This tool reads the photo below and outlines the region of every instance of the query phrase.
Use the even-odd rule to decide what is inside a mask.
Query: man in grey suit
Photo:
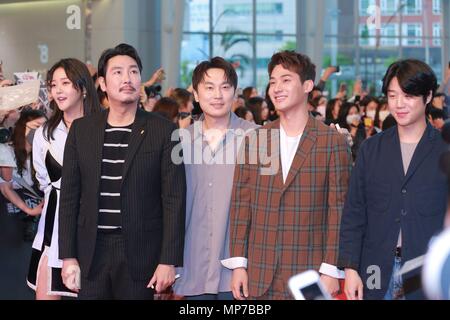
[[[104,51],[99,61],[98,73],[101,88],[107,95],[111,107],[97,115],[76,120],[73,124],[67,139],[65,151],[60,204],[59,245],[60,256],[63,260],[62,278],[65,283],[72,285],[72,271],[79,266],[81,273],[80,299],[152,299],[155,292],[163,291],[175,282],[175,266],[181,266],[183,258],[186,184],[183,164],[174,164],[170,153],[177,142],[171,139],[175,126],[167,120],[138,108],[142,65],[136,50],[127,44],[120,44],[114,48]]]

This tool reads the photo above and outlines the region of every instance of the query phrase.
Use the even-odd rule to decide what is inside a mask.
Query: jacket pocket
[[[391,191],[392,189],[391,184],[377,181],[372,181],[368,183],[366,195],[367,199],[367,211],[372,213],[381,214],[385,214],[389,206],[391,199]]]

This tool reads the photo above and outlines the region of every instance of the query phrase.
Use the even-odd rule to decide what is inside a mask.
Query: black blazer
[[[415,151],[406,175],[404,173],[397,125],[365,141],[360,148],[352,174],[341,223],[338,266],[352,268],[358,271],[363,281],[365,299],[383,299],[388,287],[394,264],[394,254],[397,244],[400,228],[402,232],[402,263],[424,254],[427,250],[428,243],[432,236],[442,228],[447,204],[447,184],[445,175],[441,171],[439,165],[440,155],[448,149],[439,132],[429,124]],[[404,282],[405,293],[411,298],[422,298],[421,292],[413,290],[421,283],[414,284],[405,277]],[[381,278],[381,288],[373,287],[369,289],[368,284],[376,284],[375,277],[376,267],[379,267]]]
[[[136,280],[150,279],[158,264],[182,265],[184,242],[185,204],[186,185],[184,165],[174,163],[171,159],[172,148],[179,143],[171,140],[175,125],[159,116],[138,109],[133,126],[123,172],[121,196],[122,233],[124,238],[126,255],[132,278]],[[104,135],[109,110],[74,121],[68,136],[65,148],[59,214],[59,258],[77,258],[83,274],[88,277],[94,254],[96,241],[99,204],[99,192]]]

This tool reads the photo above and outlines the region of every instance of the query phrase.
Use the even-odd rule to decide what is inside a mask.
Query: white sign
[[[21,84],[28,81],[39,80],[39,77],[38,72],[16,72],[18,73],[14,73],[14,76],[17,84]]]
[[[13,110],[35,102],[39,99],[40,81],[38,80],[34,80],[32,81],[28,81],[22,84],[14,86],[4,87],[0,88],[0,111],[8,111]]]

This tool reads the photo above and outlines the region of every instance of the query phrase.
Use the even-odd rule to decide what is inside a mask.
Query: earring
[[[83,99],[86,99],[86,92],[83,92]]]

